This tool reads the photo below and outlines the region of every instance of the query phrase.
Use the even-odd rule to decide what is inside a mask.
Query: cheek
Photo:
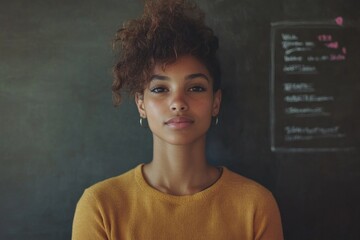
[[[165,115],[162,113],[163,111],[164,106],[158,102],[156,101],[148,101],[146,102],[145,103],[145,109],[149,125],[154,125],[151,123],[160,122],[162,121],[158,119]]]
[[[206,100],[202,101],[197,104],[198,108],[197,106],[197,112],[201,113],[203,115],[212,115],[212,112],[213,108],[212,110],[213,103],[211,99]]]

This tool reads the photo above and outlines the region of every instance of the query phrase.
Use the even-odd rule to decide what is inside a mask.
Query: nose
[[[187,111],[188,109],[188,105],[183,94],[176,94],[172,100],[170,105],[170,109],[173,111],[181,111],[179,112]]]

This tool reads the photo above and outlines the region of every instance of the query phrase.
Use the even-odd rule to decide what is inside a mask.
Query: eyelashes
[[[158,93],[162,93],[170,91],[165,87],[156,87],[158,86],[150,88],[150,92],[153,93],[157,94]],[[187,91],[192,92],[205,92],[207,89],[205,87],[201,86],[193,86],[187,89],[189,90]]]
[[[167,91],[167,89],[163,87],[153,87],[155,88],[151,88],[150,91],[150,92],[155,93],[162,93]]]
[[[206,88],[201,86],[193,86],[195,87],[191,87],[189,90],[192,92],[202,92],[206,91]]]

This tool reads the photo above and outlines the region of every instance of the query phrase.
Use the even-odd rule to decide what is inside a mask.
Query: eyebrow
[[[186,80],[191,80],[197,78],[203,78],[208,81],[209,81],[208,75],[207,77],[205,74],[201,73],[193,73],[195,74],[191,74],[185,77]],[[156,74],[151,76],[150,81],[159,80],[170,80],[170,77],[169,77],[162,75],[158,75]]]

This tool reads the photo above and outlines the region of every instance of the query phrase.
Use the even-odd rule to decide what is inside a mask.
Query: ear
[[[136,104],[141,118],[146,118],[146,114],[144,102],[144,95],[141,93],[135,93],[135,102]]]
[[[222,95],[222,91],[220,89],[218,90],[214,93],[213,105],[212,110],[212,116],[217,116],[219,114],[221,102]]]

